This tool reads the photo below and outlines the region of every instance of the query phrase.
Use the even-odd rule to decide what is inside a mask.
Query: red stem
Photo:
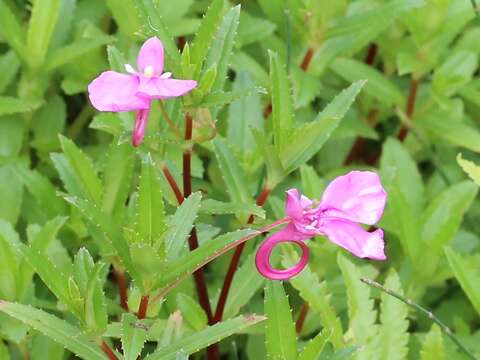
[[[149,296],[147,295],[143,296],[142,297],[139,306],[138,312],[137,314],[137,318],[141,320],[146,318],[146,316],[148,308],[149,300]]]
[[[378,45],[375,43],[371,43],[368,49],[367,54],[365,58],[365,64],[369,65],[373,65],[374,62],[377,54],[378,52]]]
[[[410,89],[408,98],[407,103],[406,111],[406,115],[408,119],[412,119],[414,113],[417,94],[418,87],[419,83],[418,79],[412,77],[410,84]],[[408,133],[408,129],[406,126],[402,126],[402,127],[398,135],[398,139],[403,142],[405,139]]]
[[[227,300],[230,288],[235,274],[239,266],[241,256],[244,249],[246,243],[242,243],[236,248],[231,260],[221,291],[218,301],[215,313],[214,319],[214,323],[217,323],[221,321]],[[263,206],[271,192],[271,189],[265,187],[259,196],[256,202],[258,206]],[[247,223],[250,224],[254,222],[254,216],[250,215]]]
[[[207,287],[204,275],[203,269],[201,268],[192,274],[193,275],[196,287],[200,305],[206,313],[209,324],[213,324],[213,314],[211,306]],[[192,193],[191,177],[191,156],[192,148],[187,148],[183,154],[183,197],[186,198]],[[187,111],[185,118],[186,121],[185,126],[185,139],[187,143],[192,139],[193,125],[193,118]],[[216,360],[220,358],[220,354],[218,344],[213,344],[207,348],[207,356],[209,360]],[[196,229],[193,228],[188,239],[190,251],[195,250],[198,246],[198,241]]]
[[[314,49],[311,47],[309,47],[306,52],[302,61],[300,65],[300,67],[303,71],[307,71],[308,69],[314,54]]]
[[[296,330],[297,334],[300,334],[303,328],[305,320],[309,310],[309,306],[307,302],[304,302],[302,306],[298,317],[296,323]]]
[[[118,360],[117,356],[115,354],[111,348],[108,345],[104,340],[101,344],[101,349],[107,356],[110,360]]]
[[[183,203],[184,199],[183,195],[175,180],[172,175],[170,171],[166,165],[162,166],[162,170],[171,188],[174,193],[178,203],[181,204]]]
[[[127,281],[124,272],[114,268],[114,274],[117,284],[121,307],[128,312],[129,311],[128,304],[127,285]]]

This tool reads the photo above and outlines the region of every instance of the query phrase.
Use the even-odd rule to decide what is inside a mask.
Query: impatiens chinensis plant
[[[438,360],[480,359],[480,203],[477,196],[480,179],[480,7],[473,0],[0,0],[0,360],[272,359],[278,360]]]

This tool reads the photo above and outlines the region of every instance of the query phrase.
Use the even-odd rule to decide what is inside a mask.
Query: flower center
[[[149,65],[150,66],[146,66],[144,70],[144,76],[148,78],[149,78],[153,77],[154,73],[154,69],[153,67]]]

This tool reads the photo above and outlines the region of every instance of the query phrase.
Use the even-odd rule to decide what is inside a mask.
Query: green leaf
[[[250,44],[260,41],[266,38],[274,32],[276,28],[275,24],[263,18],[258,17],[254,17],[250,15],[246,12],[242,12],[240,16],[240,23],[238,31],[238,35],[237,46],[239,48],[244,46]]]
[[[452,96],[462,87],[471,81],[473,75],[478,67],[478,56],[474,51],[458,50],[449,55],[449,56],[443,64],[435,69],[432,84],[433,91],[440,95]]]
[[[223,318],[229,318],[238,314],[242,307],[248,304],[265,282],[265,278],[260,275],[255,265],[255,253],[252,253],[249,257],[245,259],[243,263],[236,272],[229,293],[226,304]]]
[[[336,313],[336,309],[332,306],[331,295],[326,281],[320,282],[317,275],[307,265],[301,273],[290,280],[293,287],[298,290],[301,297],[306,301],[313,311],[319,314],[322,325],[325,329],[329,329],[331,333],[329,336],[330,341],[336,349],[342,348],[344,343],[343,336],[343,331],[341,322]],[[285,266],[289,267],[294,265],[293,249],[287,253],[283,262]]]
[[[195,331],[199,331],[207,326],[208,320],[206,315],[204,311],[197,301],[185,294],[179,293],[176,297],[176,301],[179,309],[183,315],[185,319]]]
[[[224,16],[225,0],[213,0],[207,10],[202,22],[196,33],[195,40],[191,48],[190,55],[191,53],[191,63],[197,66],[194,78],[198,78],[199,74],[202,69],[202,65],[208,54],[213,43],[215,34]]]
[[[74,196],[64,196],[65,200],[77,208],[89,222],[104,233],[107,240],[112,245],[120,259],[121,263],[125,266],[130,276],[134,279],[138,286],[142,286],[142,282],[138,272],[134,266],[132,261],[128,244],[119,228],[113,223],[111,218],[92,203],[87,200]]]
[[[90,158],[71,141],[60,134],[60,142],[70,169],[71,174],[75,177],[75,181],[81,190],[81,194],[73,193],[75,195],[80,195],[92,201],[96,204],[100,205],[103,193],[103,188],[96,171]]]
[[[457,156],[457,162],[473,181],[478,185],[480,185],[480,166],[476,165],[474,162],[463,159],[461,154],[460,152]]]
[[[231,103],[229,107],[228,116],[228,120],[227,139],[242,156],[244,161],[248,161],[248,155],[255,150],[255,143],[251,129],[263,129],[263,125],[264,121],[262,113],[262,108],[259,96],[255,92],[251,94]],[[233,91],[242,92],[252,88],[254,84],[248,72],[242,71],[237,74],[233,87]]]
[[[0,298],[8,300],[15,300],[17,297],[17,276],[19,269],[19,262],[17,258],[15,249],[14,249],[12,244],[2,235],[0,235]]]
[[[74,262],[73,273],[75,281],[78,287],[81,294],[86,294],[90,276],[95,266],[94,261],[90,254],[86,248],[81,248],[77,253],[74,258]]]
[[[470,207],[478,192],[478,187],[470,181],[465,181],[451,186],[438,195],[427,208],[422,218],[422,238],[430,251],[440,252],[442,247],[451,241],[459,228],[465,213]]]
[[[25,40],[26,34],[24,28],[19,19],[15,15],[6,3],[6,0],[0,0],[0,33],[3,39],[5,39],[18,56],[24,60],[26,60],[25,47]]]
[[[124,358],[126,360],[136,360],[140,355],[146,340],[147,336],[147,332],[143,324],[141,324],[138,320],[133,314],[126,313],[122,315],[122,324],[121,322],[122,330],[122,335],[121,339]]]
[[[277,149],[281,149],[287,141],[287,138],[294,123],[292,97],[291,85],[288,78],[286,69],[284,64],[276,53],[269,52],[270,66],[270,74],[271,88],[270,88],[272,103],[272,123],[274,142]]]
[[[409,332],[408,334],[409,321],[407,320],[408,314],[408,308],[406,304],[391,296],[382,292],[381,297],[381,313],[380,317],[381,323],[379,331],[379,342],[381,345],[378,349],[379,359],[386,358],[393,360],[401,360],[407,357],[408,352]],[[384,284],[385,287],[394,291],[403,296],[400,280],[396,272],[391,270]]]
[[[92,335],[100,335],[104,333],[107,327],[108,322],[108,318],[105,295],[103,291],[103,281],[101,281],[101,272],[104,270],[105,264],[101,263],[96,263],[89,275],[86,294],[85,295],[85,322],[88,333]]]
[[[62,47],[54,51],[50,56],[47,61],[47,65],[46,70],[50,71],[58,67],[62,66],[75,60],[82,56],[87,54],[98,47],[103,46],[111,42],[115,38],[108,36],[98,36],[91,38],[78,40],[64,47]]]
[[[37,0],[33,3],[33,7],[29,23],[27,38],[28,62],[33,68],[43,65],[49,46],[52,35],[59,16],[61,4],[61,0]]]
[[[20,119],[16,117],[6,117],[0,117],[0,155],[7,157],[13,157],[17,156],[20,152],[23,144],[25,133],[26,135],[25,127],[25,123]],[[24,166],[18,166],[20,168]]]
[[[206,107],[221,107],[229,104],[233,102],[241,99],[246,98],[256,93],[265,93],[265,89],[258,87],[252,87],[247,89],[239,91],[225,92],[214,92],[209,94],[203,98],[201,102],[201,106]]]
[[[7,164],[0,167],[0,197],[2,200],[0,203],[0,218],[8,221],[13,224],[17,222],[21,209],[23,194],[23,185],[18,179],[17,169],[22,166],[18,164]]]
[[[246,203],[254,203],[253,199],[248,189],[247,184],[246,177],[237,160],[227,144],[217,136],[213,141],[216,157],[230,196],[233,202]]]
[[[378,325],[375,324],[378,311],[374,310],[374,302],[370,297],[370,288],[365,284],[360,281],[361,274],[358,268],[350,261],[339,253],[338,260],[338,264],[341,270],[345,284],[348,300],[349,328],[348,333],[354,340],[356,344],[366,344],[372,340],[377,333]]]
[[[36,170],[31,170],[19,165],[16,170],[19,179],[30,193],[35,199],[40,207],[41,207],[47,218],[51,218],[59,214],[66,214],[66,206],[62,199],[57,196],[55,186],[44,176]]]
[[[64,346],[78,356],[90,360],[104,360],[108,359],[103,353],[98,346],[82,333],[81,329],[71,325],[67,322],[43,311],[24,305],[2,301],[0,301],[0,311],[5,313],[19,320]]]
[[[182,249],[186,246],[186,241],[191,231],[199,210],[202,196],[200,192],[195,192],[188,197],[179,207],[173,216],[168,221],[168,225],[169,227],[165,235],[165,251],[169,261],[177,259],[180,254]]]
[[[195,250],[188,253],[184,256],[174,261],[170,262],[164,272],[164,276],[157,279],[157,285],[167,290],[182,280],[187,276],[191,274],[204,264],[235,246],[236,242],[248,236],[259,234],[257,231],[249,229],[244,229],[224,234],[216,238],[209,241]]]
[[[265,164],[267,171],[267,178],[265,183],[265,187],[272,189],[280,182],[282,181],[286,174],[278,154],[273,145],[268,142],[266,138],[264,133],[255,129],[251,129],[253,134],[257,145],[264,158]]]
[[[295,327],[292,317],[290,306],[282,284],[281,282],[273,281],[268,281],[265,290],[265,313],[267,320],[265,328],[266,346],[268,357],[272,359],[292,360],[297,359],[297,343]]]
[[[138,196],[136,201],[135,222],[135,241],[151,245],[164,251],[164,245],[159,245],[162,240],[162,236],[166,229],[164,207],[160,181],[158,175],[157,170],[149,153],[142,160],[142,168],[139,180]]]
[[[260,218],[265,219],[265,210],[259,206],[254,204],[245,204],[233,202],[223,202],[216,200],[212,199],[208,199],[203,201],[201,205],[200,212],[210,214],[226,214],[247,213],[252,214]]]
[[[184,336],[179,340],[147,356],[144,360],[175,360],[178,353],[182,351],[187,354],[192,354],[235,333],[240,332],[245,329],[260,322],[265,320],[266,317],[254,315],[245,315],[210,326],[205,329],[188,336]]]
[[[65,304],[72,313],[79,319],[83,319],[83,312],[81,306],[71,298],[68,285],[69,283],[69,276],[61,272],[54,263],[38,250],[29,246],[22,246],[22,252],[28,262],[46,285],[58,299],[61,303]]]
[[[321,354],[325,346],[329,340],[331,336],[332,331],[328,330],[323,330],[312,339],[308,343],[300,354],[298,358],[300,360],[317,360]]]
[[[18,71],[20,67],[20,62],[16,54],[11,50],[0,56],[0,71],[3,75],[0,79],[0,94],[3,94],[7,88],[15,79]],[[2,6],[0,1],[0,13]]]
[[[222,90],[225,82],[229,63],[233,52],[233,48],[237,29],[238,28],[240,12],[240,6],[235,6],[226,13],[210,48],[206,56],[205,66],[207,69],[216,64],[217,73],[214,84],[211,91],[218,91]],[[191,59],[195,59],[194,54]]]
[[[386,106],[390,106],[394,105],[402,107],[405,102],[404,96],[400,90],[382,73],[373,67],[359,61],[347,58],[337,58],[329,67],[339,76],[349,82],[353,82],[361,80],[367,80],[364,90],[365,93],[373,97]]]
[[[105,213],[111,215],[121,214],[124,209],[126,201],[128,197],[131,186],[135,161],[134,151],[131,145],[126,143],[119,145],[112,144],[109,149],[108,156],[103,173],[104,192],[103,194],[102,207]]]
[[[120,29],[120,31],[130,37],[134,37],[135,33],[139,31],[142,27],[142,23],[137,6],[140,6],[139,2],[132,0],[128,0],[122,1],[121,7],[116,0],[107,0],[106,3]]]
[[[366,83],[362,81],[353,84],[348,88],[342,91],[317,117],[315,121],[306,124],[294,131],[289,140],[288,144],[280,149],[280,156],[283,165],[288,173],[294,170],[303,164],[319,151],[324,144],[338,125],[350,107],[363,86]]]
[[[66,217],[56,217],[44,225],[38,232],[31,241],[30,244],[31,249],[45,256],[49,247],[55,240],[60,229],[65,223],[67,219]],[[34,274],[34,269],[29,266],[24,259],[23,259],[20,265],[19,272],[21,278],[21,282],[19,282],[19,296],[22,296],[32,282],[32,278]]]
[[[430,112],[430,114],[419,118],[415,124],[436,138],[438,138],[456,146],[458,146],[480,153],[480,132],[475,128],[462,122],[449,119],[448,117],[441,113],[435,112]]]
[[[422,347],[420,353],[420,360],[443,360],[447,359],[447,354],[444,346],[442,334],[440,328],[435,324],[433,324],[431,329],[426,336],[422,343]]]
[[[40,100],[21,99],[17,98],[4,96],[0,96],[0,115],[8,115],[17,113],[30,112],[35,110],[42,105],[42,101]]]
[[[156,5],[152,0],[141,0],[136,2],[132,0],[139,8],[145,22],[148,26],[147,29],[148,33],[157,36],[162,42],[165,49],[165,54],[168,60],[168,63],[175,69],[180,63],[180,54],[171,34],[169,33],[161,16],[161,13]]]
[[[478,286],[478,278],[480,275],[478,264],[479,259],[478,256],[462,257],[451,248],[448,245],[444,250],[449,264],[457,280],[478,314],[480,314],[480,289]]]

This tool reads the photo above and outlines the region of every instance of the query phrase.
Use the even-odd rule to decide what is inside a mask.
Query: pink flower
[[[126,63],[125,68],[128,74],[111,71],[106,71],[101,74],[89,84],[88,89],[90,101],[95,108],[100,111],[120,112],[127,111],[137,111],[135,125],[132,137],[133,146],[138,146],[143,141],[152,99],[166,99],[181,96],[189,92],[197,86],[197,82],[193,80],[183,80],[171,79],[171,73],[163,73],[164,59],[164,50],[161,42],[157,37],[152,37],[143,44],[137,58],[138,72],[130,65]]]
[[[330,241],[344,248],[358,257],[379,260],[385,260],[383,232],[380,228],[370,233],[363,229],[358,223],[373,225],[378,222],[384,211],[387,195],[377,174],[369,171],[352,171],[345,175],[336,178],[327,187],[320,202],[315,202],[300,194],[297,189],[288,189],[285,209],[287,217],[290,221],[286,227],[268,237],[260,247],[256,255],[256,265],[258,270],[264,277],[275,280],[288,279],[298,274],[306,265],[308,261],[308,248],[305,243],[306,240],[318,235],[326,236]],[[291,268],[283,270],[276,269],[271,266],[269,258],[274,247],[281,242],[290,242],[298,244],[302,250],[302,256],[299,262]]]

